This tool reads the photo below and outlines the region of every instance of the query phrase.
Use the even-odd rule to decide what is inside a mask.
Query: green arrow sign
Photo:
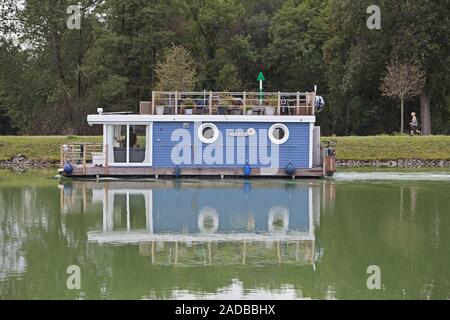
[[[266,80],[262,72],[260,72],[258,76],[257,81],[259,81],[259,93],[260,97],[259,99],[261,105],[263,102],[264,96],[263,85],[263,81],[265,81]]]
[[[265,81],[266,80],[262,72],[260,72],[258,76],[257,81]]]

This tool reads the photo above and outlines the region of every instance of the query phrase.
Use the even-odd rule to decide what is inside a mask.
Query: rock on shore
[[[410,159],[408,160],[382,160],[384,161],[376,160],[371,161],[353,160],[337,160],[337,168],[353,168],[364,167],[387,168],[446,168],[450,167],[450,160],[426,160]],[[59,166],[59,161],[29,160],[25,155],[19,154],[5,161],[0,161],[0,168],[25,168],[47,168]]]
[[[1,161],[0,162],[0,168],[18,168],[16,169],[25,168],[47,168],[57,166],[58,162],[47,161],[43,160],[32,160],[28,159],[25,155],[19,154],[7,160]]]
[[[371,161],[349,160],[337,160],[337,167],[344,168],[372,167],[379,168],[443,168],[450,167],[450,161],[446,160],[425,160],[412,159],[408,160],[386,160],[382,161],[378,160]]]

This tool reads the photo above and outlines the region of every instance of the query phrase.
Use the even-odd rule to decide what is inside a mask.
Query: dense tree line
[[[395,133],[398,129],[400,121],[399,103],[382,95],[381,82],[389,63],[395,59],[413,61],[425,71],[426,83],[421,95],[405,102],[405,112],[418,111],[426,133],[450,133],[450,59],[449,38],[450,0],[375,0],[381,9],[381,30],[367,28],[367,9],[374,1],[362,0],[81,0],[81,29],[69,29],[67,7],[73,4],[73,0],[3,0],[0,9],[0,133],[45,134],[84,134],[93,133],[86,123],[86,114],[95,112],[97,106],[109,111],[125,110],[138,111],[139,100],[149,100],[157,82],[157,66],[174,45],[184,47],[195,58],[196,90],[256,90],[258,71],[263,71],[267,79],[266,90],[312,90],[315,83],[327,101],[327,108],[317,117],[325,133],[341,135]]]

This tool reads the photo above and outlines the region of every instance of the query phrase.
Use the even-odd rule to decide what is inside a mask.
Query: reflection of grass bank
[[[26,170],[22,172],[18,172],[13,170],[7,169],[0,169],[0,185],[6,187],[19,187],[30,186],[31,182],[33,186],[37,185],[42,186],[55,186],[58,182],[58,180],[54,179],[55,173],[55,169],[34,169]]]
[[[326,141],[332,139],[337,141],[337,160],[352,160],[367,161],[378,160],[382,161],[387,160],[407,160],[411,159],[422,160],[450,160],[450,136],[425,136],[421,137],[399,136],[372,136],[368,137],[342,137],[324,138],[321,140]]]

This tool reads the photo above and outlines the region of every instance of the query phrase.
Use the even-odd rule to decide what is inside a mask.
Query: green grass
[[[346,160],[359,160],[363,161],[380,160],[397,160],[401,159],[406,160],[410,159],[427,160],[450,160],[450,136],[417,136],[413,137],[407,136],[381,136],[359,137],[350,136],[352,137],[344,137],[322,138],[323,142],[332,139],[337,141],[337,159]]]
[[[85,136],[81,137],[77,136],[0,136],[0,162],[9,159],[14,156],[21,154],[29,159],[34,160],[53,161],[51,162],[59,161],[60,155],[60,146],[65,143],[96,142],[102,142],[102,137],[89,137]]]
[[[337,140],[337,158],[343,160],[359,160],[363,161],[378,160],[416,159],[421,160],[450,160],[450,136],[436,136],[420,137],[398,136],[373,136],[369,137],[335,137],[331,138],[327,137],[322,138],[323,142],[332,139]],[[55,162],[59,160],[60,145],[67,143],[92,142],[101,143],[102,139],[100,136],[95,137],[65,136],[0,136],[0,162],[9,159],[16,155],[21,154],[32,160],[39,160]]]

